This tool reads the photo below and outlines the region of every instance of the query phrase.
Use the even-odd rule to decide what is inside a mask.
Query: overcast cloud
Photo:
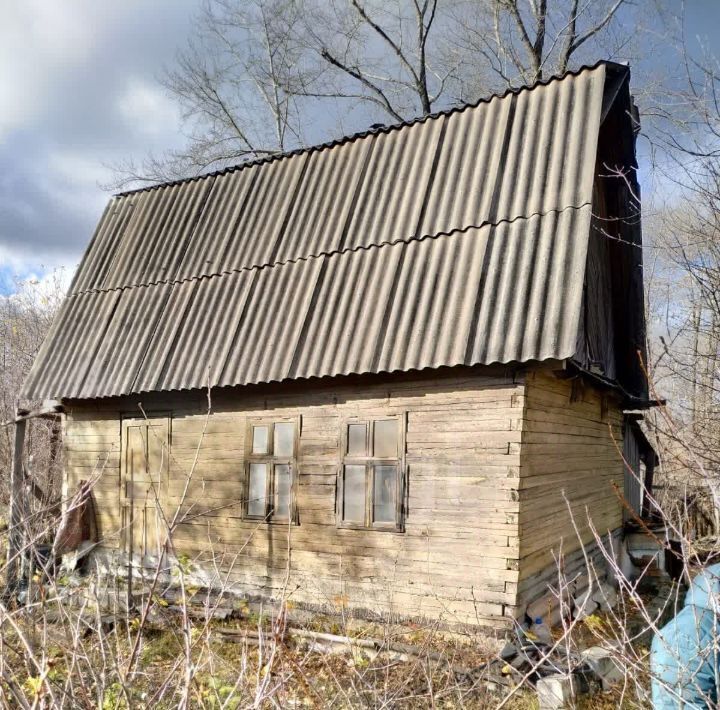
[[[92,234],[93,229],[109,196],[98,185],[109,180],[112,173],[104,166],[131,157],[141,160],[150,150],[158,153],[181,144],[183,140],[178,112],[157,81],[164,67],[172,63],[178,48],[185,45],[201,0],[124,0],[118,3],[95,0],[0,0],[0,185],[0,295],[13,290],[13,278],[40,277],[58,267],[65,267],[68,280]],[[717,53],[719,43],[715,30],[720,24],[720,3],[715,0],[688,0],[688,41],[703,37]],[[665,47],[658,43],[656,60],[660,69],[669,70]]]
[[[109,196],[97,186],[111,177],[104,165],[131,155],[141,157],[151,150],[159,152],[181,142],[179,115],[156,80],[164,65],[169,64],[188,35],[198,0],[125,0],[115,3],[81,0],[50,2],[43,0],[0,0],[3,21],[0,25],[0,292],[8,290],[12,276],[40,275],[58,266],[74,269]]]

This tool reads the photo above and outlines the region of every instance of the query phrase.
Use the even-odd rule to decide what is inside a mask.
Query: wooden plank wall
[[[623,491],[624,471],[620,452],[623,446],[622,414],[618,400],[606,394],[606,405],[602,403],[603,393],[588,384],[580,387],[569,379],[559,379],[547,371],[537,370],[527,374],[524,422],[522,427],[520,497],[520,561],[519,603],[521,607],[534,598],[547,593],[547,582],[557,583],[557,570],[553,555],[559,551],[561,541],[563,553],[569,553],[593,541],[588,515],[601,535],[622,526],[622,505],[613,488],[613,482]],[[580,537],[573,527],[573,519],[578,528]],[[570,514],[563,492],[570,503]]]
[[[520,550],[518,539],[521,428],[524,409],[524,385],[520,376],[475,368],[427,376],[363,379],[350,383],[226,390],[213,395],[213,411],[206,423],[206,400],[202,393],[170,394],[91,403],[69,403],[65,437],[68,485],[72,490],[79,480],[101,472],[95,491],[106,547],[119,545],[120,413],[137,417],[139,400],[146,412],[171,412],[171,455],[168,491],[171,515],[176,507],[197,454],[197,461],[188,490],[191,506],[174,536],[177,552],[187,554],[207,571],[213,569],[213,558],[238,590],[251,595],[277,597],[284,587],[293,601],[337,610],[338,605],[365,611],[408,617],[441,618],[444,622],[504,626],[515,612]],[[409,509],[404,533],[337,529],[335,522],[336,476],[341,459],[341,426],[344,418],[382,416],[390,414],[407,415],[406,461],[409,471]],[[300,524],[289,529],[284,525],[243,521],[240,500],[247,418],[256,419],[300,416],[298,509]]]

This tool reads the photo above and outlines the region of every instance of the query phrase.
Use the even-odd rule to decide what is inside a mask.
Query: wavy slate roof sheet
[[[603,63],[541,84],[421,120],[202,177],[117,195],[110,201],[67,296],[25,384],[25,397],[94,398],[149,391],[247,384],[297,378],[416,369],[452,365],[567,358],[574,355],[585,268],[596,152],[607,73],[618,66]]]

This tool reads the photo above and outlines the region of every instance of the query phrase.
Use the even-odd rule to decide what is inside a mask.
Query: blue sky
[[[150,151],[158,153],[183,142],[182,124],[177,110],[157,80],[164,66],[172,65],[176,52],[189,37],[200,0],[124,0],[120,3],[74,0],[60,3],[41,0],[1,0],[3,23],[0,27],[0,295],[14,291],[15,278],[40,277],[62,267],[69,281],[109,195],[98,186],[111,178],[107,165],[130,156],[141,158]],[[715,50],[720,42],[720,0],[687,0],[687,36],[694,43],[699,36]],[[659,39],[654,58],[660,71],[677,71],[678,59]]]

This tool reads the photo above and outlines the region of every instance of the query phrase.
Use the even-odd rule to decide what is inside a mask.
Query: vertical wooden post
[[[23,475],[23,459],[26,424],[24,419],[15,422],[15,434],[12,465],[10,476],[9,528],[6,575],[6,586],[8,593],[14,594],[17,586],[18,578],[18,568],[20,561],[20,555],[23,548],[23,533],[22,528],[24,524]]]

